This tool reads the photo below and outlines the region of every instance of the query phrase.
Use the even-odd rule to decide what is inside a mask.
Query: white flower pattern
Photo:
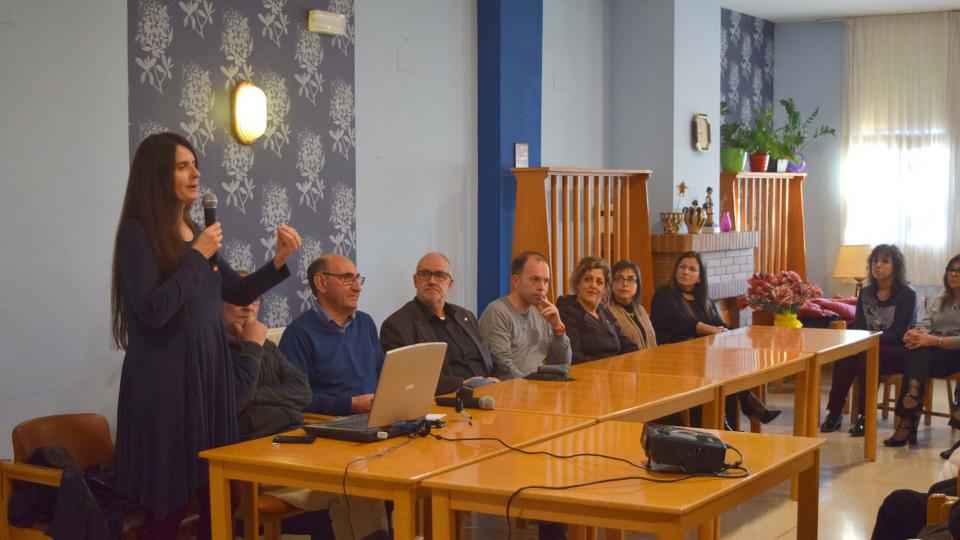
[[[334,252],[348,257],[355,247],[355,204],[354,189],[339,182],[333,189],[333,199],[331,205],[330,221],[336,231],[335,235],[330,235],[330,239],[334,245]]]
[[[773,84],[774,60],[773,23],[765,20],[722,8],[721,13],[721,72],[722,88],[721,95],[730,107],[730,112],[724,120],[750,123],[754,108],[758,110],[772,106],[773,98]]]
[[[145,58],[136,57],[135,62],[141,69],[140,84],[147,82],[161,94],[163,93],[163,84],[173,76],[172,70],[174,65],[171,58],[166,55],[166,50],[170,45],[173,39],[173,30],[166,5],[162,5],[158,0],[141,0],[139,7],[139,16],[135,41],[140,44],[142,51],[149,53]]]
[[[278,158],[282,157],[282,148],[290,142],[290,128],[287,122],[287,115],[290,109],[290,100],[285,79],[277,73],[272,71],[265,71],[263,75],[263,90],[267,98],[267,123],[266,130],[263,136],[263,147],[271,150]]]
[[[355,135],[353,123],[354,119],[354,96],[352,86],[342,79],[338,78],[333,81],[329,115],[336,127],[328,132],[334,141],[333,149],[349,160],[349,153],[355,143]]]
[[[299,204],[308,206],[314,213],[318,211],[317,202],[324,198],[325,183],[321,175],[325,165],[325,158],[321,135],[309,129],[303,129],[298,135],[299,148],[298,149],[297,168],[300,174],[305,180],[301,182],[296,182],[296,186],[300,193]]]
[[[202,38],[204,38],[204,28],[213,23],[213,14],[215,11],[211,0],[188,0],[186,1],[179,1],[179,5],[182,11],[186,14],[183,23],[184,27],[190,26]]]
[[[324,58],[324,51],[322,39],[320,34],[308,31],[305,25],[298,24],[298,33],[295,57],[302,71],[294,76],[300,85],[298,95],[306,98],[313,105],[317,104],[316,98],[318,94],[323,92],[323,74],[319,71]]]
[[[256,267],[254,261],[250,244],[240,239],[231,239],[224,243],[221,252],[228,263],[234,270],[244,270],[251,273],[255,271]]]
[[[273,292],[263,295],[261,305],[260,313],[264,324],[270,328],[285,327],[290,323],[291,319],[288,297]]]
[[[253,40],[250,29],[248,18],[233,9],[224,13],[220,49],[223,53],[226,60],[232,64],[228,66],[220,66],[220,70],[227,78],[224,88],[229,91],[240,80],[251,80],[253,75],[253,68],[247,63],[253,49]]]
[[[129,141],[131,154],[145,137],[170,130],[186,136],[195,148],[201,173],[201,196],[212,191],[221,199],[217,214],[228,232],[220,253],[222,263],[251,271],[276,255],[276,225],[288,222],[299,229],[304,244],[287,262],[297,277],[283,281],[265,295],[260,319],[278,327],[317,304],[305,276],[307,265],[324,252],[339,252],[356,259],[356,96],[354,58],[356,27],[354,0],[248,0],[240,3],[221,0],[130,0],[126,18],[129,49]],[[254,144],[243,145],[231,134],[230,92],[242,80],[254,81],[268,96],[268,132]],[[309,33],[298,22],[307,9],[326,9],[346,16],[346,35],[333,37]],[[198,202],[188,208],[188,219],[203,228],[203,206]],[[729,47],[739,49],[739,40]]]
[[[340,50],[345,56],[349,56],[349,49],[353,46],[355,39],[355,26],[353,14],[353,0],[331,0],[328,10],[332,12],[345,15],[346,21],[346,33],[342,36],[335,36],[333,39],[334,46]]]
[[[184,67],[183,81],[180,104],[189,119],[185,122],[181,122],[180,126],[186,133],[187,138],[201,155],[206,155],[205,148],[208,143],[214,140],[214,132],[216,127],[210,114],[214,106],[215,96],[212,86],[210,72],[195,64],[191,63]]]
[[[268,260],[276,254],[276,227],[281,224],[289,224],[292,214],[285,186],[275,184],[267,184],[264,191],[260,222],[268,234],[268,236],[259,240],[266,249],[264,260]]]
[[[261,33],[261,37],[267,37],[276,44],[277,48],[281,47],[281,38],[288,33],[289,20],[283,10],[286,4],[287,0],[263,0],[263,7],[268,11],[258,14],[258,18],[263,25],[263,29]]]
[[[253,180],[250,176],[250,172],[254,164],[254,150],[252,146],[243,145],[230,138],[224,144],[222,168],[233,179],[228,182],[222,182],[221,186],[228,194],[226,202],[227,206],[233,206],[245,215],[247,201],[253,199],[255,186]]]

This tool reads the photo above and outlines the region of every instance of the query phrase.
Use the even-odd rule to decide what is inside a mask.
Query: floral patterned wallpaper
[[[264,296],[260,316],[269,327],[283,326],[312,305],[312,295],[306,280],[306,267],[320,254],[333,251],[356,259],[355,193],[354,36],[353,0],[262,0],[130,0],[128,27],[129,140],[131,158],[141,140],[152,133],[173,130],[187,137],[197,149],[203,192],[212,191],[219,197],[218,216],[224,227],[225,241],[221,254],[234,268],[255,269],[275,255],[275,226],[287,222],[298,229],[303,239],[302,250],[288,262],[294,276]],[[232,135],[230,124],[230,93],[238,81],[254,81],[267,95],[268,117],[266,133],[251,146],[238,144]],[[306,26],[308,9],[318,8],[347,15],[347,35],[334,37],[308,32]],[[196,222],[204,222],[199,204],[190,213]]]
[[[747,122],[752,118],[752,110],[773,107],[774,23],[726,9],[721,9],[721,99],[726,101],[730,107],[730,112],[723,120]]]

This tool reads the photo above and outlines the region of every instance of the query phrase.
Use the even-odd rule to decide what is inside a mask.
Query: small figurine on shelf
[[[707,194],[704,201],[703,208],[706,213],[706,221],[702,229],[702,232],[707,233],[719,232],[713,218],[714,214],[714,206],[712,199],[713,188],[708,186],[706,190]]]

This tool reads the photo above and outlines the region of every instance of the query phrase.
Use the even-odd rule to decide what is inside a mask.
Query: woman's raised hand
[[[301,239],[296,229],[288,225],[281,224],[276,227],[277,239],[276,246],[277,250],[274,259],[274,266],[278,269],[282,268],[291,254],[299,249],[301,245]]]

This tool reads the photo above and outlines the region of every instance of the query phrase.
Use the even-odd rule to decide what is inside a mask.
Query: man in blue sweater
[[[370,411],[378,379],[384,360],[384,353],[379,342],[376,325],[369,315],[357,309],[364,277],[359,275],[353,262],[348,258],[334,254],[325,254],[313,261],[308,268],[307,278],[319,306],[302,314],[286,328],[278,347],[287,360],[307,375],[311,386],[312,398],[305,411],[340,416]]]

